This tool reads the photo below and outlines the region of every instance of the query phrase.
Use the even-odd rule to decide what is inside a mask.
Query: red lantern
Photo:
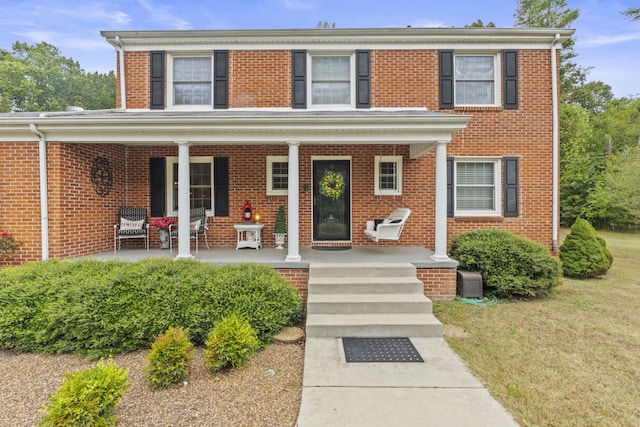
[[[252,206],[249,201],[248,199],[244,204],[242,209],[243,213],[243,219],[245,223],[249,223],[251,221],[252,215]]]

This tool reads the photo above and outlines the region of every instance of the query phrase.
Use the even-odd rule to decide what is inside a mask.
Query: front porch
[[[296,262],[286,261],[287,251],[273,248],[252,249],[248,248],[236,250],[232,247],[199,248],[197,254],[193,248],[191,252],[194,259],[218,265],[246,263],[257,263],[264,264],[276,270],[298,288],[302,296],[306,299],[309,267],[312,264],[343,263],[348,264],[377,263],[381,264],[410,263],[416,267],[418,279],[424,283],[424,294],[433,301],[455,299],[456,289],[456,269],[458,262],[452,259],[436,260],[432,258],[433,251],[422,247],[369,247],[355,247],[345,250],[321,250],[304,247],[300,248],[301,260]],[[106,261],[120,259],[132,262],[151,257],[175,258],[178,253],[151,247],[149,251],[137,248],[118,250],[115,254],[111,251],[91,255],[90,258]]]

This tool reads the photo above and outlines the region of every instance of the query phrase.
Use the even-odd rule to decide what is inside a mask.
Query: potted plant
[[[275,242],[277,246],[276,249],[283,249],[284,242],[286,233],[286,222],[284,206],[280,205],[277,212],[275,225],[274,230]]]
[[[177,223],[176,218],[165,217],[161,217],[163,218],[158,218],[152,221],[150,225],[158,228],[161,244],[160,249],[168,249],[170,245],[169,244],[169,226]]]

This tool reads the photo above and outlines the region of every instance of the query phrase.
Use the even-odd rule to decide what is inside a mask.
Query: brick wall
[[[269,108],[291,106],[291,55],[289,51],[276,50],[252,51],[229,51],[229,108]]]

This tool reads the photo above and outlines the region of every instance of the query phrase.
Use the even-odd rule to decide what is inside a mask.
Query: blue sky
[[[476,0],[439,1],[423,0],[190,0],[173,1],[160,0],[0,0],[0,49],[10,50],[13,42],[20,41],[32,44],[45,41],[59,48],[64,56],[73,58],[87,71],[106,72],[115,68],[115,51],[99,34],[99,30],[130,30],[314,28],[319,21],[333,22],[340,28],[393,27],[462,27],[479,19],[486,23],[492,21],[499,27],[513,27],[516,1]],[[619,97],[640,94],[640,21],[629,21],[619,13],[629,7],[640,7],[640,0],[568,0],[569,7],[581,9],[581,16],[575,23],[577,42],[578,64],[591,68],[588,80],[600,80],[612,86],[614,94]]]

